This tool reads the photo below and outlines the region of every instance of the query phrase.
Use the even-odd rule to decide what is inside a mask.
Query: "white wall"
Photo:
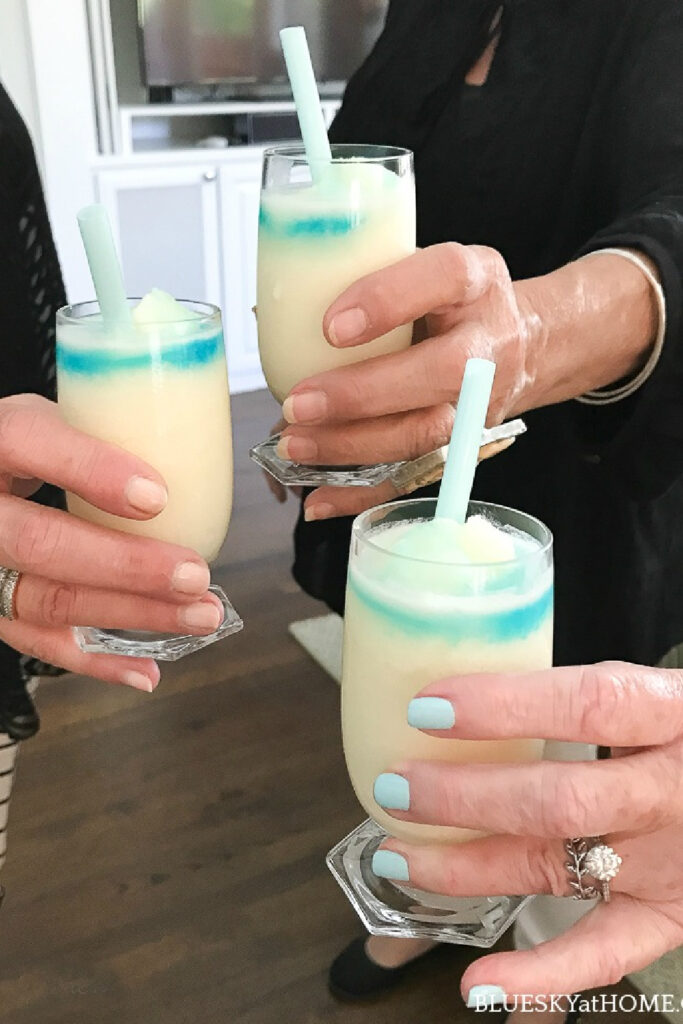
[[[27,13],[28,34],[35,72],[35,86],[37,105],[40,112],[40,132],[43,161],[43,178],[48,209],[69,299],[78,302],[92,297],[93,291],[75,216],[81,207],[94,201],[94,189],[92,167],[97,154],[97,134],[91,66],[86,0],[24,0]]]
[[[40,135],[40,125],[35,83],[32,51],[29,34],[25,0],[0,0],[0,78],[26,123],[32,136],[39,160],[42,162],[42,151]]]
[[[92,287],[77,227],[76,214],[81,207],[93,201],[92,163],[97,153],[97,136],[91,73],[86,0],[0,0],[0,77],[31,132],[41,169],[48,209],[69,298],[73,301],[92,297]]]

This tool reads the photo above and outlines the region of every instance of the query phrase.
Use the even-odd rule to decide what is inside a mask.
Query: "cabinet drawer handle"
[[[208,182],[212,182],[216,180],[217,176],[217,172],[216,169],[204,172],[203,177],[204,181]]]

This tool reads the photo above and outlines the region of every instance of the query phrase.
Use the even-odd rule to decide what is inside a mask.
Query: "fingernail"
[[[469,990],[466,1004],[467,1008],[478,1009],[491,1009],[504,1003],[507,998],[505,991],[499,986],[495,985],[485,985],[480,985],[474,986]]]
[[[317,390],[312,390],[289,396],[284,402],[282,408],[284,417],[288,423],[311,423],[321,420],[327,415],[328,399],[324,392]]]
[[[409,868],[407,860],[401,855],[394,851],[380,849],[374,853],[372,860],[372,871],[377,877],[391,879],[398,881],[409,881]]]
[[[148,677],[141,673],[131,670],[127,670],[121,677],[122,684],[136,689],[137,690],[149,693],[153,692],[156,686]]]
[[[294,462],[315,461],[318,450],[317,444],[312,440],[307,438],[286,436],[281,438],[276,447],[276,453],[282,459]]]
[[[168,494],[165,487],[154,481],[140,476],[134,476],[128,482],[125,489],[125,496],[130,505],[142,512],[149,513],[159,513],[165,508],[168,500]]]
[[[332,518],[335,514],[335,508],[331,504],[323,503],[319,503],[304,507],[304,518],[306,522],[310,522]]]
[[[192,629],[206,629],[213,632],[218,629],[223,617],[222,610],[212,603],[205,602],[188,606],[180,610],[178,616],[180,625]]]
[[[408,780],[394,773],[382,773],[376,779],[374,785],[374,800],[382,807],[386,809],[407,811],[410,807],[410,792]]]
[[[367,316],[364,310],[360,308],[352,308],[336,315],[330,323],[328,330],[329,337],[333,344],[341,345],[355,340],[363,334],[368,326]]]
[[[190,595],[201,594],[208,589],[210,582],[210,574],[207,566],[192,562],[185,562],[178,565],[173,576],[173,587],[177,592]]]
[[[450,701],[437,697],[424,697],[411,700],[408,707],[407,719],[410,726],[420,729],[435,730],[449,730],[455,725],[455,711]]]

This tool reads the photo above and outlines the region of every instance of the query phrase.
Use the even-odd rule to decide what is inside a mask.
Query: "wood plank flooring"
[[[456,982],[471,953],[446,948],[420,965],[406,987],[372,1006],[341,1006],[327,994],[324,974],[335,953],[360,931],[360,924],[323,864],[326,850],[363,818],[345,774],[340,742],[337,688],[288,635],[288,622],[323,610],[295,587],[289,573],[294,503],[277,507],[247,454],[249,446],[262,438],[278,412],[268,394],[258,393],[235,398],[236,504],[230,533],[216,573],[246,622],[244,632],[164,670],[160,689],[151,697],[70,676],[42,686],[39,701],[44,723],[40,736],[23,746],[10,820],[9,859],[2,877],[9,893],[0,913],[0,1021],[15,1024],[380,1024],[455,1024],[479,1018],[462,1007]]]

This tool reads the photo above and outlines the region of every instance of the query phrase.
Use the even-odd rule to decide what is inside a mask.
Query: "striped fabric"
[[[19,744],[12,740],[5,734],[0,734],[0,869],[4,864],[7,852],[7,828],[10,802],[17,756],[18,756]]]

